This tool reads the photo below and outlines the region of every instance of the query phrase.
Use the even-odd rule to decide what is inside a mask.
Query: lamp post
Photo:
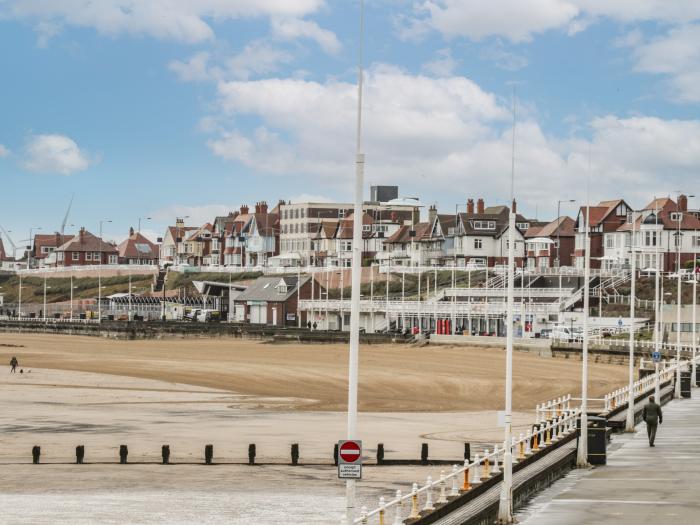
[[[137,232],[140,233],[141,223],[142,220],[147,221],[149,221],[153,219],[150,217],[138,217],[138,227]]]
[[[682,238],[681,225],[684,211],[681,211],[679,203],[682,192],[677,192],[676,210],[677,228],[675,243],[676,241],[676,261],[677,283],[677,334],[676,343],[677,349],[676,356],[678,365],[680,362],[681,336],[681,305],[682,301],[681,288],[681,264],[680,260],[681,256]],[[674,397],[678,399],[681,395],[681,373],[680,366],[677,366],[676,373],[676,382],[675,386]],[[695,197],[693,195],[688,195],[687,198]]]
[[[590,199],[587,196],[584,243],[584,259],[583,330],[582,355],[582,372],[580,432],[577,453],[577,467],[586,469],[589,465],[587,457],[588,455],[587,409],[588,393],[588,347],[589,341],[588,326],[589,324],[590,284]]]
[[[43,311],[42,309],[43,314],[42,317],[45,322],[47,318],[46,312],[47,304],[47,288],[51,288],[47,286],[47,280],[46,273],[44,273],[43,286]]]
[[[361,139],[363,80],[363,63],[364,5],[364,0],[360,1],[360,38],[358,68],[358,88],[356,142],[356,163],[353,225],[351,295],[351,318],[348,369],[348,395],[347,440],[353,440],[357,437],[359,348],[360,297],[361,287],[362,225],[364,162]],[[355,479],[346,479],[346,518],[349,523],[354,521],[355,492]]]
[[[631,251],[631,288],[630,311],[629,348],[628,388],[628,405],[626,417],[626,425],[625,432],[635,432],[635,412],[634,408],[635,400],[634,390],[633,386],[634,382],[634,356],[635,334],[636,269],[636,240],[635,236],[636,222],[635,212],[632,212]],[[599,305],[599,309],[602,309],[602,299]]]
[[[654,335],[654,350],[657,356],[660,355],[660,348],[661,312],[662,314],[660,289],[661,265],[659,247],[660,249],[659,220],[659,216],[658,202],[655,197],[657,204],[655,211],[655,229],[653,238],[655,249],[655,312]],[[655,363],[655,400],[660,401],[659,365],[658,360]]]
[[[503,479],[501,487],[498,516],[498,523],[503,524],[509,524],[513,522],[512,509],[513,505],[512,476],[512,398],[513,323],[514,293],[515,238],[514,234],[516,222],[514,190],[515,158],[516,108],[515,89],[513,89],[513,117],[511,175],[510,186],[511,208],[509,214],[508,243],[507,294],[506,337],[505,405],[504,418],[505,427],[504,432]]]
[[[102,251],[102,231],[104,223],[110,223],[113,221],[106,219],[104,219],[99,222],[99,254],[98,277],[98,323],[101,323],[102,319],[101,308],[102,289],[101,282],[101,274],[103,254]]]

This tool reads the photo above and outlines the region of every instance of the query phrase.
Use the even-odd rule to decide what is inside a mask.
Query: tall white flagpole
[[[587,187],[585,230],[584,245],[585,247],[584,264],[583,328],[582,359],[581,412],[579,440],[577,452],[577,467],[581,468],[585,468],[589,466],[588,459],[588,430],[587,418],[588,384],[588,357],[589,335],[589,304],[590,282],[590,164],[590,149],[589,151],[589,169]]]
[[[498,516],[498,522],[502,524],[508,524],[513,522],[512,509],[512,451],[511,447],[512,439],[512,389],[513,329],[514,287],[514,246],[515,242],[514,234],[516,219],[514,193],[515,149],[516,115],[515,88],[513,88],[513,125],[510,193],[511,201],[511,207],[509,215],[508,250],[506,334],[507,335],[506,348],[505,413],[504,449],[503,466],[503,481],[501,487]]]
[[[635,432],[635,398],[633,385],[634,383],[634,356],[635,334],[635,318],[636,284],[636,269],[635,236],[636,220],[635,213],[632,212],[631,252],[631,284],[630,317],[629,349],[628,386],[628,407],[626,417],[626,432]]]
[[[361,146],[363,79],[363,48],[364,26],[364,1],[360,0],[360,36],[358,66],[358,91],[357,108],[355,193],[353,223],[351,290],[350,337],[349,358],[347,439],[351,440],[357,438],[357,415],[359,352],[359,335],[361,276],[362,234],[364,159]],[[351,524],[354,518],[355,496],[355,479],[346,479],[346,520]]]

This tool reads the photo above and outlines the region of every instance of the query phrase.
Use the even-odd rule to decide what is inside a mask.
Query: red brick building
[[[119,253],[116,246],[110,242],[105,241],[99,237],[92,234],[82,227],[77,235],[54,250],[56,254],[56,265],[61,266],[96,265],[105,264],[117,264]]]
[[[133,228],[130,228],[129,237],[116,247],[119,253],[118,264],[131,264],[154,265],[158,264],[159,256],[159,247],[139,232],[135,232]]]

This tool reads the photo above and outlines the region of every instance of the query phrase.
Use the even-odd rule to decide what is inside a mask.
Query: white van
[[[574,328],[573,331],[570,327],[562,326],[556,326],[553,328],[549,337],[552,339],[556,339],[563,340],[571,342],[576,341],[582,341],[582,332]]]

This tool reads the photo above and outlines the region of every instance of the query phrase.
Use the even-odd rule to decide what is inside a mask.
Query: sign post
[[[362,444],[361,440],[342,440],[338,442],[338,478],[343,479],[361,479],[362,475]]]

